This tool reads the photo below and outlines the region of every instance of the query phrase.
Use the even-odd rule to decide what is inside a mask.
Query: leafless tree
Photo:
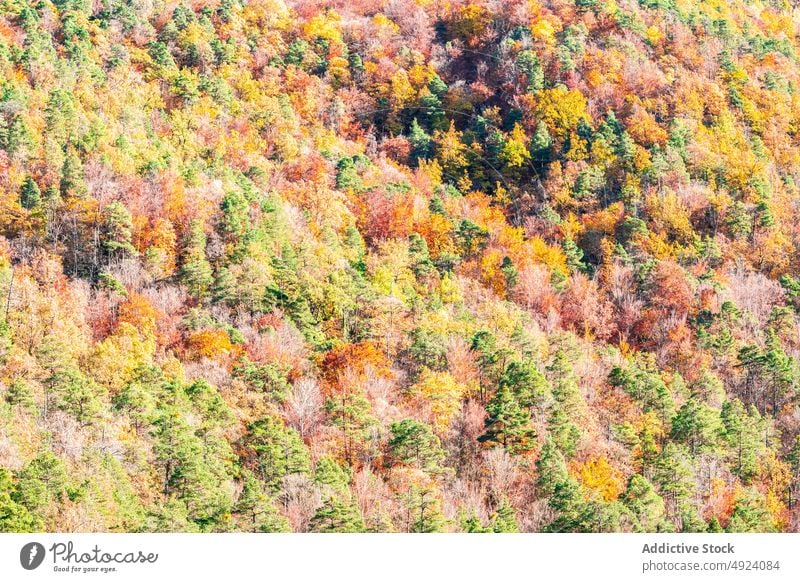
[[[285,514],[294,532],[304,532],[308,531],[309,524],[316,511],[322,503],[321,495],[319,490],[306,474],[289,474],[284,480],[282,496]]]
[[[489,489],[495,499],[497,499],[508,494],[512,486],[518,475],[518,462],[502,448],[496,447],[485,452],[484,456],[487,469],[487,479]]]
[[[305,377],[299,379],[294,383],[292,392],[286,402],[284,409],[284,416],[288,424],[297,430],[304,439],[312,435],[322,419],[323,413],[322,409],[323,403],[323,398],[317,381],[313,378]]]

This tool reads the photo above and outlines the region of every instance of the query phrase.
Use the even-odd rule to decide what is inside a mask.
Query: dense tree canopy
[[[175,1],[0,0],[0,531],[496,532],[535,531],[797,531],[800,526],[800,332],[800,190],[800,41],[796,9],[787,1],[398,0],[317,2],[310,0],[185,0]]]

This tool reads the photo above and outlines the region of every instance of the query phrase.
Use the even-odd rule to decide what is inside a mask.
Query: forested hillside
[[[800,204],[800,11],[789,0],[0,0],[0,531],[252,532],[793,531],[800,529]]]

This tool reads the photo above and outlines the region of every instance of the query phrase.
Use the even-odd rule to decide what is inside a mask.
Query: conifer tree
[[[461,528],[464,533],[488,533],[494,530],[493,529],[484,525],[479,517],[474,512],[467,513],[462,510],[462,512],[460,516]]]
[[[767,509],[764,497],[758,491],[751,489],[746,489],[736,502],[735,506],[726,530],[729,533],[766,533],[775,532],[772,520]]]
[[[504,497],[501,501],[492,519],[492,531],[496,533],[515,533],[519,532],[519,529],[515,513],[513,507],[509,504],[507,499]]]
[[[652,484],[642,475],[633,475],[629,480],[627,488],[621,498],[622,503],[631,510],[638,523],[638,530],[644,532],[660,531],[665,528],[665,508],[663,500],[658,494]]]
[[[182,259],[180,278],[187,288],[190,294],[196,298],[201,299],[205,297],[214,281],[212,268],[206,257],[206,237],[201,224],[197,221],[192,221],[189,227],[189,233]]]
[[[291,531],[287,521],[277,513],[264,489],[262,484],[250,472],[246,472],[244,477],[242,490],[232,510],[242,518],[248,531],[266,533]]]
[[[5,400],[12,406],[17,405],[30,410],[35,410],[36,404],[32,391],[28,383],[22,378],[16,378],[11,383],[5,395]]]
[[[343,467],[330,456],[324,456],[317,461],[314,471],[314,482],[330,491],[342,494],[347,492],[351,479],[351,475],[348,469]]]
[[[573,239],[567,237],[562,244],[562,247],[567,259],[567,264],[573,271],[582,272],[586,272],[586,266],[583,262],[584,254],[583,250],[577,245]]]
[[[33,180],[31,176],[27,176],[20,189],[19,198],[21,206],[26,209],[31,210],[39,206],[41,202],[41,193],[37,183]]]
[[[123,257],[130,255],[136,255],[137,251],[132,244],[132,216],[129,210],[125,206],[116,201],[111,203],[103,210],[102,225],[102,246],[104,251],[110,258]]]
[[[790,474],[789,497],[789,506],[792,507],[797,503],[797,499],[800,492],[800,434],[794,440],[787,456]]]
[[[38,454],[23,467],[17,474],[16,487],[11,496],[13,501],[23,506],[34,515],[46,515],[48,507],[55,503],[59,503],[65,500],[71,485],[64,462],[49,450]]]
[[[686,447],[672,442],[668,442],[655,462],[653,473],[653,481],[658,485],[660,492],[676,506],[690,496],[695,489],[694,470],[691,455]]]
[[[500,379],[500,385],[504,385],[512,390],[520,405],[532,412],[536,409],[544,409],[550,398],[550,384],[530,358],[519,361],[512,361],[506,367]]]
[[[722,421],[723,437],[730,448],[734,461],[733,470],[746,484],[758,473],[758,454],[764,448],[763,437],[763,423],[760,415],[753,405],[747,410],[738,398],[723,404],[720,416]]]
[[[393,423],[390,428],[391,437],[389,443],[390,450],[393,457],[403,462],[409,463],[429,473],[435,473],[441,470],[441,464],[445,457],[445,453],[442,448],[440,440],[433,432],[432,428],[428,425],[413,419],[406,419],[402,421]]]
[[[356,533],[365,531],[364,521],[357,507],[350,501],[334,495],[325,500],[322,506],[315,513],[310,523],[311,531],[321,533]]]
[[[294,473],[310,473],[310,462],[308,450],[299,435],[294,429],[284,426],[281,421],[273,417],[265,417],[249,425],[243,443],[245,447],[247,463],[258,477],[272,491],[277,491],[284,477]]]
[[[419,124],[416,118],[413,121],[410,129],[409,138],[412,148],[412,155],[415,160],[423,159],[427,159],[431,156],[433,141],[430,135],[425,132]]]
[[[145,521],[143,529],[145,532],[160,533],[166,533],[178,531],[188,533],[196,533],[200,531],[198,525],[189,519],[188,510],[185,503],[179,499],[175,498],[168,498],[163,504],[155,506],[149,511]]]
[[[41,527],[34,514],[30,513],[26,507],[14,500],[13,496],[16,488],[13,483],[11,474],[6,468],[0,468],[0,533],[19,533],[32,532],[40,529]]]
[[[549,496],[553,495],[558,485],[565,482],[569,479],[569,474],[567,468],[566,461],[563,454],[559,448],[549,437],[545,442],[543,446],[536,464],[538,476],[537,479],[537,486],[545,496]]]
[[[352,465],[356,448],[359,442],[363,440],[366,429],[374,423],[374,418],[370,415],[371,407],[369,402],[364,395],[355,390],[345,389],[338,395],[328,398],[325,403],[325,411],[329,415],[331,424],[342,432],[343,457]]]
[[[569,457],[575,454],[580,434],[576,422],[583,414],[585,410],[585,403],[572,367],[564,351],[560,349],[555,355],[553,362],[548,366],[547,371],[551,379],[553,402],[548,423],[548,430],[554,443],[558,446],[565,455]]]
[[[408,518],[408,532],[415,533],[431,533],[443,531],[446,521],[441,511],[441,501],[434,490],[425,486],[412,486],[408,492],[403,495],[403,500],[405,504]]]
[[[512,453],[520,453],[530,450],[533,446],[534,431],[530,424],[530,416],[519,404],[510,387],[501,384],[490,401],[486,406],[487,418],[485,422],[486,431],[478,440],[482,442],[492,442],[500,444]]]
[[[11,156],[24,155],[28,148],[33,145],[31,133],[21,115],[14,115],[9,121],[4,116],[0,116],[0,149],[4,150]]]
[[[552,363],[548,366],[547,371],[551,379],[552,393],[555,402],[554,407],[562,411],[568,416],[573,417],[580,414],[583,410],[585,403],[572,367],[566,354],[563,350],[558,350],[555,355]]]
[[[719,414],[694,397],[688,400],[678,411],[672,422],[672,438],[676,440],[687,444],[692,455],[702,451],[710,450],[715,446],[720,428]]]

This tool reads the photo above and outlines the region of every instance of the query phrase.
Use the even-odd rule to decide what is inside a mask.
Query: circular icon
[[[43,545],[37,542],[31,542],[24,545],[20,552],[20,562],[23,568],[27,570],[33,570],[40,566],[45,557],[45,549]]]

